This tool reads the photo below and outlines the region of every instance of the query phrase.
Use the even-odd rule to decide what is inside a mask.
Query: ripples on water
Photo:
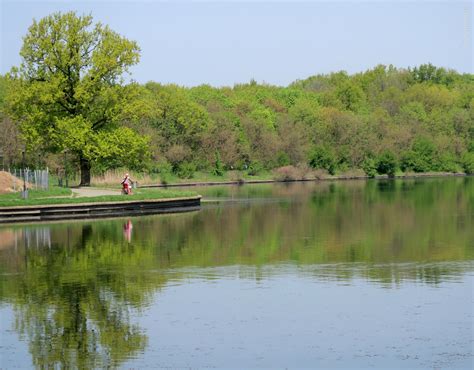
[[[0,227],[0,261],[1,367],[61,366],[86,368],[116,366],[129,367],[356,367],[471,368],[473,364],[474,180],[468,178],[415,181],[322,183],[211,188],[198,189],[212,203],[204,203],[202,211],[187,214],[79,222]]]

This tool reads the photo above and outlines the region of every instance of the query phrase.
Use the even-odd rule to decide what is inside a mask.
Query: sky
[[[155,1],[151,0],[133,1],[44,1],[0,0],[0,73],[7,73],[11,67],[22,63],[19,55],[22,39],[33,19],[39,19],[53,12],[74,10],[81,14],[91,14],[95,21],[100,21],[127,38],[137,41],[141,49],[141,62],[131,69],[131,78],[141,83],[152,81],[189,86],[208,84],[215,86],[228,86],[253,80],[284,86],[298,79],[303,79],[316,74],[345,70],[350,73],[362,72],[379,64],[407,68],[428,62],[460,72],[473,73],[473,1],[426,1],[382,0],[366,2],[358,1],[320,1],[316,0],[296,1],[252,1],[248,0],[234,1]]]

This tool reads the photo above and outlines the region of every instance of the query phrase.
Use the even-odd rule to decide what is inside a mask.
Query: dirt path
[[[84,187],[81,187],[77,188],[73,188],[71,189],[73,193],[76,197],[93,197],[97,196],[116,195],[120,195],[120,191],[118,190],[107,189],[97,188]]]

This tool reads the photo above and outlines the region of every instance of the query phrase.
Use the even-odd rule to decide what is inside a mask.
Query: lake
[[[204,196],[201,211],[181,214],[8,226],[0,227],[0,368],[71,367],[77,368],[106,367],[139,368],[153,367],[282,368],[286,367],[393,368],[473,368],[474,272],[474,177],[400,180],[381,180],[271,184],[193,188]]]

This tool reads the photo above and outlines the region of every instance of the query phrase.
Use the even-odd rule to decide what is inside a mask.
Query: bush
[[[290,159],[287,153],[283,152],[279,152],[277,158],[278,167],[279,166],[286,166],[290,165]]]
[[[167,150],[166,155],[165,155],[168,161],[172,165],[174,173],[178,173],[179,168],[186,160],[190,158],[191,154],[191,149],[183,145],[173,145]]]
[[[215,163],[212,173],[217,176],[223,176],[224,174],[224,166],[221,160],[220,155],[218,151],[216,151],[215,158]]]
[[[458,166],[456,162],[456,158],[450,153],[443,153],[445,154],[441,155],[439,159],[437,164],[434,169],[441,171],[450,172],[454,173],[458,171]]]
[[[278,168],[274,171],[273,176],[274,180],[279,181],[292,181],[300,179],[302,178],[301,170],[295,167],[290,165],[291,166],[285,166]]]
[[[397,162],[395,156],[392,152],[388,151],[384,151],[379,157],[377,163],[377,172],[380,174],[386,174],[390,177],[394,177],[397,166]]]
[[[173,171],[173,167],[170,163],[166,161],[162,161],[162,162],[158,164],[155,168],[158,173],[160,178],[160,182],[165,185],[169,183],[171,178],[171,175]]]
[[[173,167],[170,163],[166,161],[161,161],[163,162],[158,163],[155,168],[157,173],[162,174],[167,174],[172,173],[173,169]]]
[[[468,146],[468,151],[470,152],[474,152],[474,140],[471,140]]]
[[[466,174],[474,174],[474,152],[468,152],[463,155],[461,162],[463,169]]]
[[[362,169],[368,177],[373,178],[377,173],[377,162],[374,158],[370,157],[367,157],[362,163],[361,168],[362,166]]]
[[[311,177],[313,171],[312,170],[306,163],[299,163],[296,167],[299,172],[299,179],[303,180]]]
[[[411,170],[415,172],[427,172],[435,170],[439,170],[439,164],[437,159],[436,146],[432,142],[427,139],[423,138],[417,138],[413,143],[411,149],[403,154],[401,160],[400,166],[403,171]]]
[[[319,169],[326,169],[331,175],[335,175],[336,165],[336,157],[334,153],[331,149],[319,146],[313,149],[312,154],[311,152],[309,160],[309,164],[312,168]]]
[[[400,167],[403,172],[411,171],[418,172],[426,172],[427,168],[426,164],[422,161],[420,159],[414,151],[410,150],[403,153],[400,160]]]
[[[196,166],[194,163],[188,162],[184,162],[180,163],[176,171],[176,173],[180,178],[187,179],[193,178],[194,174],[196,170]]]
[[[256,176],[257,175],[263,170],[263,166],[260,162],[256,161],[252,161],[254,162],[251,162],[248,168],[248,175],[252,176]]]
[[[335,168],[340,172],[348,171],[350,169],[351,165],[351,159],[349,151],[347,147],[343,147],[343,148],[339,147],[339,148],[336,155],[336,161]]]

